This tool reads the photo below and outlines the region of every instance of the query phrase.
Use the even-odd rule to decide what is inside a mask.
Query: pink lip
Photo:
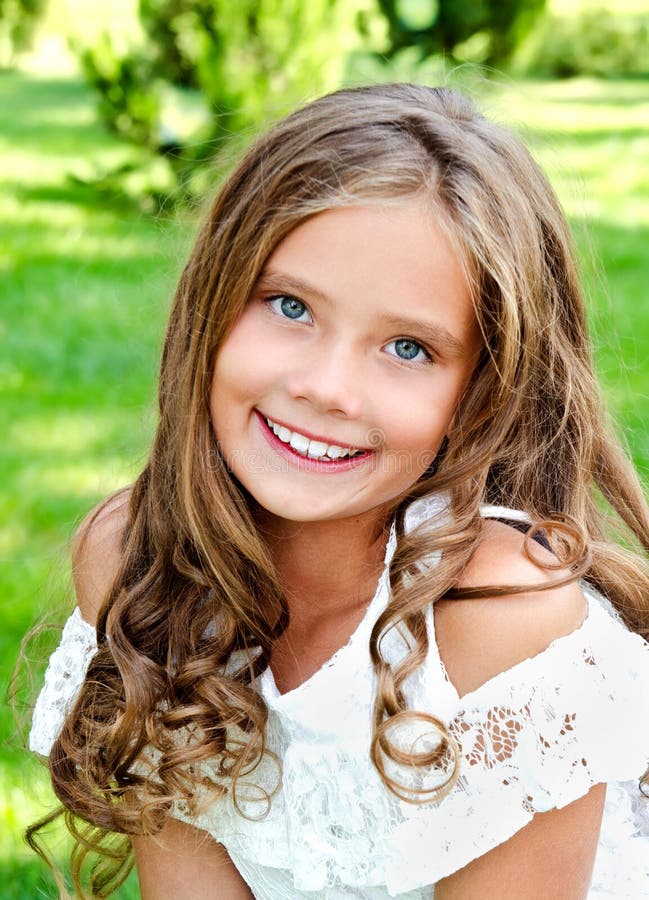
[[[360,454],[352,458],[347,457],[342,459],[325,462],[299,454],[279,439],[269,427],[263,414],[255,409],[255,414],[260,426],[262,433],[273,449],[289,461],[293,465],[304,470],[331,473],[345,471],[363,465],[374,452],[370,450],[365,450]],[[313,440],[319,440],[324,443],[333,444],[334,442],[325,438],[315,436],[305,431],[298,432]],[[352,447],[352,445],[339,444],[335,446]],[[285,424],[272,418],[279,426]],[[283,425],[293,431],[288,425]]]

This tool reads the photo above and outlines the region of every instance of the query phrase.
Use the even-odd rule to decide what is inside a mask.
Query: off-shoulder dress
[[[586,619],[575,631],[552,642],[546,649],[488,680],[461,698],[448,677],[437,649],[432,608],[428,613],[429,651],[423,666],[406,682],[410,706],[442,718],[462,749],[458,783],[442,801],[415,805],[402,801],[385,789],[369,758],[372,706],[376,685],[368,650],[370,631],[390,596],[386,570],[397,541],[393,527],[376,593],[352,637],[315,674],[297,688],[281,695],[268,668],[256,684],[268,707],[267,744],[281,762],[281,781],[268,807],[252,791],[237,798],[248,818],[239,813],[227,794],[194,816],[179,802],[173,814],[206,831],[225,847],[257,899],[264,900],[341,900],[345,898],[420,900],[433,897],[435,883],[511,837],[539,812],[562,807],[584,795],[596,783],[607,782],[607,798],[589,898],[649,898],[649,802],[638,789],[649,755],[649,644],[627,629],[609,602],[586,583],[582,585],[587,603]],[[46,756],[96,649],[95,630],[75,610],[64,627],[61,643],[52,656],[34,713],[30,747]],[[443,513],[443,502],[429,497],[410,505],[405,528],[411,528]],[[278,767],[269,756],[254,773],[254,782],[270,791],[278,785]],[[395,663],[405,652],[405,637],[391,631],[382,648]],[[525,519],[523,514],[500,508],[484,508],[484,516]]]

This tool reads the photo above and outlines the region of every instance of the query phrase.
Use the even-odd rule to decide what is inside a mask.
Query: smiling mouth
[[[279,440],[291,448],[297,454],[307,459],[330,461],[345,459],[352,459],[361,455],[366,455],[368,451],[352,447],[345,447],[312,439],[298,432],[292,431],[285,426],[276,423],[267,417],[264,417],[265,422]]]

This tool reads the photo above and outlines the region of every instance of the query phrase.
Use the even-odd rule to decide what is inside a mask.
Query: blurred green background
[[[645,479],[649,472],[649,289],[649,3],[631,0],[593,5],[579,2],[511,3],[507,30],[488,17],[493,4],[319,0],[313,3],[245,0],[240,6],[214,0],[122,0],[92,5],[82,0],[0,4],[0,385],[2,414],[0,524],[0,677],[6,695],[23,634],[38,620],[60,624],[71,604],[67,544],[78,519],[104,495],[132,478],[144,462],[155,419],[154,391],[158,352],[171,293],[194,233],[202,199],[232,158],[258,128],[297,103],[343,83],[406,79],[457,84],[475,93],[486,114],[519,130],[549,173],[574,227],[587,287],[598,368],[618,427]],[[6,702],[0,717],[0,898],[55,897],[50,877],[21,841],[24,826],[53,806],[43,767],[22,750],[24,738]],[[27,674],[37,680],[57,633],[50,631],[29,646],[15,694],[16,713],[24,723],[33,693]],[[444,42],[436,29],[443,12],[460,25]],[[51,844],[60,859],[65,855],[65,838],[55,828]],[[133,878],[117,896],[137,897]]]

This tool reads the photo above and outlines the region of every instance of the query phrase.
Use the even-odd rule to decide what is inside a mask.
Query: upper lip
[[[358,444],[352,444],[319,435],[301,427],[298,428],[282,420],[270,415],[268,415],[260,410],[257,410],[258,414],[262,416],[265,422],[268,418],[277,425],[285,427],[291,431],[305,436],[311,440],[318,441],[331,446],[337,446],[345,449],[366,451],[371,452],[370,448],[364,447]]]

